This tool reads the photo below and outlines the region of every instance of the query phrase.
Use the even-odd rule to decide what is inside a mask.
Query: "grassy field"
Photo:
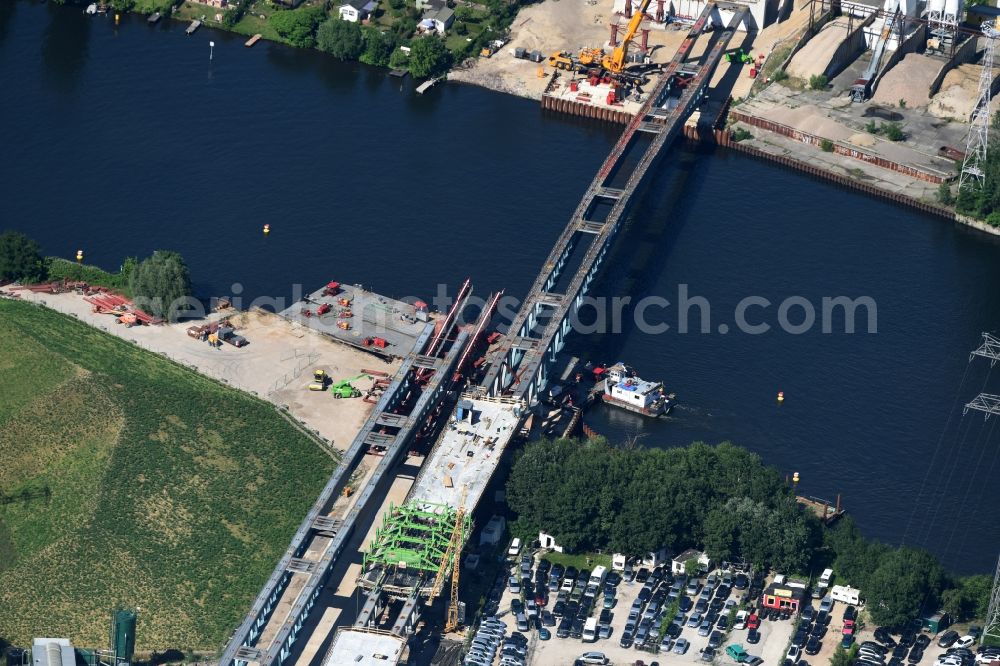
[[[611,566],[611,555],[593,553],[571,554],[552,552],[544,554],[543,559],[549,560],[553,564],[561,564],[566,567],[574,565],[578,570],[585,569],[593,570],[596,566],[602,565],[608,568]]]
[[[109,611],[118,604],[140,608],[136,649],[217,649],[230,636],[335,463],[262,402],[64,316],[23,303],[0,300],[0,443],[0,639],[23,646],[34,636],[68,636],[79,646],[106,647]]]

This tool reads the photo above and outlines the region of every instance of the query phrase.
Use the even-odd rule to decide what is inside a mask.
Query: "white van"
[[[597,639],[597,618],[589,617],[586,622],[582,634],[582,642],[595,642]]]
[[[832,580],[833,574],[833,569],[827,568],[822,573],[819,578],[815,587],[812,592],[812,597],[818,599],[825,596]]]
[[[607,573],[607,568],[602,565],[595,567],[591,574],[588,584],[597,587],[599,591],[603,587]]]
[[[832,585],[830,596],[833,600],[852,605],[858,605],[860,602],[860,590],[848,586]]]
[[[516,557],[520,553],[521,547],[521,542],[520,538],[514,538],[511,543],[507,551],[507,555],[510,557]]]

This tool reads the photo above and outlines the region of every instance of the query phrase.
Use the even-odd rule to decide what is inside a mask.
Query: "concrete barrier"
[[[860,181],[784,155],[771,154],[743,143],[732,141],[729,130],[715,130],[714,137],[718,144],[759,159],[767,160],[789,168],[803,172],[811,176],[824,180],[883,199],[904,205],[926,213],[937,215],[946,219],[959,221],[990,233],[997,233],[983,228],[988,226],[981,223],[970,224],[964,220],[957,220],[955,212],[947,207],[919,200],[901,193],[888,191],[868,183]]]
[[[951,174],[933,170],[927,170],[889,160],[877,154],[863,150],[852,144],[827,139],[769,120],[752,116],[738,109],[730,110],[730,118],[737,121],[775,133],[819,148],[823,146],[825,141],[830,141],[833,153],[843,155],[931,183],[939,184],[950,179]]]

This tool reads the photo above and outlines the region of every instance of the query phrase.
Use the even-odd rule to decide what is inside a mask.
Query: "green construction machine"
[[[353,386],[351,382],[364,378],[371,378],[366,374],[361,374],[356,376],[333,383],[330,387],[330,391],[335,399],[346,398],[354,398],[359,397],[363,394],[360,390]]]
[[[745,64],[753,64],[753,57],[741,48],[725,53],[725,58],[728,63],[737,62]]]

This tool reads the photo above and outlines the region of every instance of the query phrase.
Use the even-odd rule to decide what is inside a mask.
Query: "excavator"
[[[630,76],[626,70],[625,63],[629,47],[639,29],[641,23],[652,0],[642,0],[640,7],[635,12],[630,20],[620,44],[608,55],[602,48],[584,49],[577,56],[565,51],[554,53],[548,59],[550,66],[560,69],[581,72],[585,72],[593,68],[599,67],[619,79],[631,79],[636,77]]]

